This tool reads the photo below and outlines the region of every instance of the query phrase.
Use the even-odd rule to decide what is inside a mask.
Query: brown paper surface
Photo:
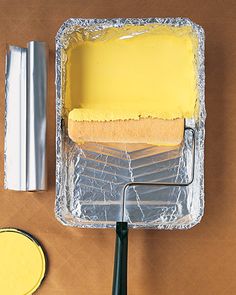
[[[236,287],[236,146],[235,134],[236,122],[236,1],[222,1],[200,0],[196,1],[158,0],[117,1],[105,0],[92,0],[88,1],[78,0],[30,0],[0,0],[0,187],[0,227],[10,226],[20,228],[30,232],[42,242],[48,254],[49,266],[47,276],[37,294],[48,295],[111,295],[114,242],[115,234],[113,230],[89,230],[64,227],[54,218],[55,184],[55,106],[54,37],[61,24],[70,17],[114,17],[185,16],[202,25],[206,32],[206,103],[207,111],[205,179],[206,206],[204,218],[199,225],[188,231],[131,230],[129,238],[129,295],[183,295],[187,294],[200,295],[236,295]],[[24,46],[28,40],[42,40],[48,42],[50,49],[49,95],[48,104],[48,174],[49,190],[43,193],[18,193],[3,190],[4,91],[5,43]]]

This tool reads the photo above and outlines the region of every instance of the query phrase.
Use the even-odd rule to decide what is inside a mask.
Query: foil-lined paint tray
[[[65,225],[71,226],[100,228],[115,227],[116,221],[121,219],[123,200],[123,195],[125,192],[125,218],[128,222],[130,227],[135,227],[166,229],[189,229],[200,221],[204,210],[204,157],[205,113],[204,90],[205,77],[204,66],[204,32],[202,28],[185,18],[150,18],[148,19],[69,19],[60,28],[56,37],[56,106],[57,110],[56,133],[56,200],[55,213],[57,218]],[[68,136],[67,125],[68,113],[72,104],[65,103],[65,65],[67,61],[65,50],[69,45],[74,32],[87,30],[95,36],[105,28],[114,27],[123,27],[127,25],[137,25],[145,27],[152,24],[158,24],[168,26],[190,26],[196,34],[198,39],[198,47],[196,59],[197,65],[197,79],[199,98],[199,105],[194,119],[185,119],[185,136],[182,146],[176,147],[159,147],[154,145],[132,144],[87,143],[78,145],[71,141]],[[143,185],[125,187],[127,183],[135,182],[164,184],[155,186]],[[179,184],[169,186],[164,183]],[[195,140],[191,131],[194,130]]]

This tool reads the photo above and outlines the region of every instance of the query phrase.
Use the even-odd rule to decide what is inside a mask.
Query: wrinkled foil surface
[[[156,182],[187,183],[191,181],[193,160],[193,140],[191,132],[186,131],[183,146],[175,149],[165,148],[160,152],[160,147],[149,145],[126,146],[121,148],[107,144],[89,143],[80,146],[72,142],[68,136],[66,124],[68,110],[64,109],[63,94],[65,86],[65,67],[66,59],[62,53],[70,44],[70,39],[74,32],[84,28],[95,37],[101,33],[103,29],[110,27],[122,27],[126,25],[141,25],[156,24],[172,26],[191,26],[199,41],[197,56],[197,74],[199,97],[199,106],[195,119],[186,119],[185,126],[195,129],[195,149],[194,178],[189,186],[151,186],[145,185],[128,187],[125,193],[124,218],[129,223],[129,227],[138,228],[177,229],[188,229],[200,222],[204,211],[204,151],[205,121],[206,117],[204,95],[205,80],[204,57],[204,32],[202,28],[185,18],[162,18],[128,19],[69,19],[60,28],[56,37],[56,113],[56,199],[55,212],[57,219],[65,225],[92,228],[98,228],[115,227],[116,221],[122,220],[123,191],[126,184],[132,182]]]

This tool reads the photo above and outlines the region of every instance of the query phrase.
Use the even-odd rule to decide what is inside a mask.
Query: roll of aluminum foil
[[[21,191],[34,191],[46,189],[46,110],[47,88],[47,75],[48,53],[47,43],[42,42],[32,41],[28,43],[27,48],[23,48],[14,46],[9,46],[7,53],[6,60],[5,103],[5,173],[4,185],[6,189]]]

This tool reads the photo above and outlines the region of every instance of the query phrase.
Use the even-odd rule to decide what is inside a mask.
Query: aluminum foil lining
[[[56,37],[56,109],[57,113],[56,122],[56,198],[55,213],[57,218],[65,225],[92,228],[98,228],[115,227],[115,222],[121,220],[122,204],[122,195],[127,182],[160,182],[185,183],[190,182],[192,167],[194,171],[194,178],[190,185],[181,187],[155,186],[151,187],[143,185],[131,187],[126,190],[125,213],[125,218],[129,223],[129,227],[138,228],[177,229],[188,229],[200,222],[204,209],[204,149],[205,121],[206,117],[204,95],[205,80],[204,57],[204,31],[200,26],[185,18],[163,18],[129,19],[69,19],[60,28]],[[137,145],[131,147],[127,144],[123,149],[108,144],[88,143],[80,146],[72,142],[68,136],[66,124],[68,111],[64,105],[65,71],[65,66],[67,59],[64,53],[66,48],[70,45],[70,39],[75,31],[80,31],[83,27],[95,36],[101,33],[103,29],[110,27],[122,27],[128,24],[144,26],[148,24],[157,24],[171,26],[191,26],[198,38],[198,50],[196,58],[198,72],[197,77],[199,96],[199,107],[195,118],[186,120],[185,125],[194,129],[195,133],[195,162],[193,166],[193,139],[191,133],[187,129],[183,146],[175,149],[150,146]]]
[[[47,71],[48,49],[46,43],[42,42],[32,41],[28,43],[27,48],[23,48],[14,46],[9,46],[7,53],[6,60],[5,103],[5,177],[4,181],[5,189],[24,191],[46,190],[46,109],[47,87]]]

